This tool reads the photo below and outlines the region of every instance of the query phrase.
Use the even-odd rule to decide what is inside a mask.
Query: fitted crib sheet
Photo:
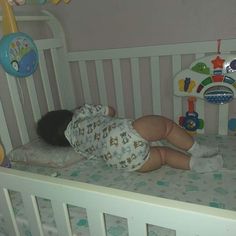
[[[224,169],[216,172],[202,174],[189,171],[178,170],[165,166],[158,170],[148,173],[128,172],[124,172],[106,166],[103,160],[98,159],[92,160],[81,159],[81,161],[69,167],[61,169],[49,168],[34,166],[30,166],[19,164],[13,164],[13,168],[26,171],[48,175],[57,174],[57,178],[62,178],[115,188],[135,192],[166,198],[176,200],[236,211],[236,187],[235,183],[236,177],[236,161],[235,152],[236,154],[235,136],[226,136],[200,135],[195,138],[201,143],[213,146],[218,146],[223,155],[224,163]],[[74,235],[89,235],[89,229],[85,209],[72,206],[68,206],[71,223]],[[52,209],[48,200],[37,198],[44,230],[46,235],[57,235]],[[127,224],[126,219],[109,215],[105,215],[107,235],[112,236],[123,236],[128,235]],[[13,203],[14,209],[22,235],[31,235],[24,213],[23,205],[19,193],[12,192],[11,196]],[[150,236],[160,235],[163,236],[171,236],[176,234],[172,229],[164,229],[156,226],[148,225],[148,231]]]

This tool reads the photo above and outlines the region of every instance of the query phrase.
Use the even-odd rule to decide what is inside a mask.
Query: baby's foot
[[[196,142],[193,145],[188,151],[191,155],[193,157],[212,157],[219,153],[219,151],[218,147],[210,147],[203,145],[201,145]]]
[[[215,155],[210,158],[195,158],[191,157],[190,164],[190,169],[199,173],[202,173],[215,171],[220,170],[223,166],[223,162],[222,155],[218,154],[216,155]]]

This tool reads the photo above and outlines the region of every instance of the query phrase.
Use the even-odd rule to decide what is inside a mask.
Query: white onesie
[[[142,138],[134,129],[132,125],[132,120],[108,116],[109,107],[98,105],[88,105],[86,104],[76,111],[65,132],[66,137],[75,151],[89,159],[96,157],[102,157],[106,162],[110,166],[129,171],[134,171],[140,168],[146,161],[149,157],[149,152],[150,146],[149,142]]]

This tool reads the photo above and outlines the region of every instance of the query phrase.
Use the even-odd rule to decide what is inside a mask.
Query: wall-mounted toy
[[[204,99],[206,101],[213,104],[223,104],[228,103],[234,99],[236,95],[236,54],[217,54],[205,57],[204,57],[195,61],[190,65],[189,69],[184,70],[177,74],[174,79],[174,91],[175,95],[180,96],[193,96]]]
[[[181,116],[179,119],[179,125],[186,129],[186,130],[190,132],[194,132],[198,129],[203,129],[204,127],[204,121],[201,119],[199,119],[198,114],[195,110],[195,106],[196,98],[194,97],[189,97],[188,100],[188,111],[187,111],[185,116]]]
[[[3,12],[3,35],[4,35],[0,41],[0,63],[3,67],[6,72],[16,77],[25,77],[29,76],[34,73],[37,67],[38,63],[38,54],[36,46],[30,36],[24,33],[18,31],[16,21],[11,7],[6,0],[0,0],[0,4],[2,8]]]

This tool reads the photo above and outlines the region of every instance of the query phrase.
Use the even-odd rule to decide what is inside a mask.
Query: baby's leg
[[[147,172],[152,171],[158,169],[163,165],[168,165],[174,168],[188,170],[190,169],[190,163],[189,165],[190,160],[189,156],[188,156],[183,153],[173,149],[165,147],[151,147],[150,150],[149,158],[144,164],[138,171],[143,172]]]
[[[173,149],[165,147],[151,147],[150,150],[149,158],[144,164],[138,171],[141,172],[147,172],[152,171],[158,169],[163,165],[167,165],[176,169],[191,170],[201,173],[215,171],[221,169],[223,164],[222,158],[219,154],[211,158],[196,158],[190,157],[183,153]]]
[[[171,120],[161,116],[151,115],[149,116],[145,116],[138,119],[133,122],[133,126],[136,131],[145,139],[151,142],[166,139],[172,144],[181,149],[185,151],[189,151],[193,156],[211,156],[217,154],[218,149],[214,148],[210,148],[205,146],[200,146],[195,142],[191,135],[189,135],[186,131]]]

